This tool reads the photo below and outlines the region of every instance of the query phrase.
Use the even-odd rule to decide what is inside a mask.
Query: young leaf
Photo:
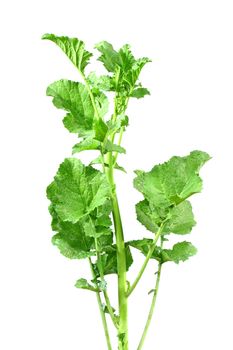
[[[110,141],[108,140],[105,145],[104,151],[107,152],[113,152],[124,153],[125,155],[126,151],[122,146],[115,144],[114,144]]]
[[[116,274],[118,270],[117,269],[117,257],[116,246],[114,245],[105,248],[105,252],[102,256],[101,254],[101,262],[103,267],[104,275],[112,274]],[[128,271],[133,262],[133,260],[131,252],[129,246],[126,246],[126,270]]]
[[[95,47],[101,52],[101,55],[98,60],[102,62],[107,70],[110,72],[115,72],[116,66],[120,64],[120,60],[118,52],[116,52],[111,44],[105,41],[103,41],[95,45]]]
[[[106,178],[105,174],[104,174],[90,166],[87,167],[82,164],[80,160],[73,158],[67,158],[60,166],[53,182],[48,186],[47,193],[48,199],[50,199],[53,204],[55,210],[61,219],[65,221],[69,221],[75,223],[84,216],[91,213],[96,208],[104,204],[107,199],[110,198],[110,187]]]
[[[89,283],[86,279],[82,278],[81,278],[77,280],[75,284],[75,287],[78,288],[89,290],[95,292],[99,292],[100,290],[93,285]]]
[[[163,164],[157,165],[149,172],[141,172],[134,181],[135,188],[141,192],[149,202],[154,204],[157,207],[167,207],[178,204],[193,194],[201,191],[202,187],[202,181],[199,175],[199,170],[210,158],[209,154],[199,151],[194,151],[185,157],[173,157],[167,162]]]
[[[80,72],[84,72],[85,67],[88,65],[89,61],[93,54],[85,50],[85,46],[83,41],[79,40],[76,38],[70,38],[66,36],[56,36],[53,34],[44,34],[42,38],[43,39],[49,40],[53,42],[58,45],[61,49],[68,57],[74,65],[78,68]]]
[[[100,156],[96,158],[92,161],[91,161],[90,165],[101,164],[102,166],[102,157]],[[114,168],[123,172],[127,173],[125,169],[117,163],[115,163]],[[109,167],[109,164],[105,163],[105,165],[104,163],[105,167]]]
[[[112,77],[105,75],[100,76],[98,77],[95,72],[91,72],[88,76],[87,79],[90,84],[92,87],[94,89],[106,91],[110,91],[114,88],[113,87]]]
[[[94,138],[89,137],[78,143],[73,146],[72,150],[72,154],[78,153],[82,151],[89,150],[99,150],[101,145],[101,144],[98,140],[92,139]]]
[[[135,89],[134,89],[131,95],[131,97],[134,97],[140,99],[138,98],[142,98],[146,95],[150,95],[150,94],[149,90],[145,88],[140,87]]]

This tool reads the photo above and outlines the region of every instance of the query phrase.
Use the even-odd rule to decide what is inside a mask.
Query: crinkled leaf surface
[[[134,183],[135,188],[141,192],[149,202],[153,203],[157,207],[166,207],[178,204],[193,194],[201,191],[202,187],[202,181],[199,175],[199,169],[211,158],[207,153],[199,151],[194,151],[185,157],[173,157],[167,162],[163,164],[157,165],[149,172],[142,172],[135,178]]]
[[[110,188],[105,175],[90,166],[84,166],[79,159],[72,158],[68,158],[61,164],[53,182],[48,186],[47,193],[48,199],[50,199],[59,217],[64,221],[68,221],[75,223],[84,216],[91,213],[96,208],[104,204],[106,200],[110,197]]]
[[[57,108],[62,109],[68,112],[67,116],[64,119],[64,124],[67,129],[71,132],[77,133],[85,131],[92,131],[94,118],[94,110],[87,88],[83,84],[76,82],[68,80],[60,80],[55,82],[48,86],[47,91],[47,95],[53,97],[53,103]]]
[[[83,41],[79,40],[76,38],[70,38],[66,36],[57,36],[53,34],[46,34],[41,38],[44,39],[49,40],[53,42],[58,45],[61,49],[68,57],[75,66],[82,72],[84,72],[85,67],[87,66],[92,55],[93,54],[85,50],[85,46]]]
[[[146,199],[136,204],[136,209],[137,217],[138,221],[144,225],[148,230],[156,234],[158,230],[163,221],[166,220],[166,222],[162,231],[164,233],[168,233],[185,234],[190,233],[193,227],[196,223],[193,215],[192,208],[190,202],[186,200],[175,206],[167,209],[163,208],[158,208],[151,204]]]
[[[49,210],[52,217],[52,229],[58,233],[52,237],[52,243],[59,248],[61,254],[68,258],[73,259],[81,259],[86,258],[92,256],[96,254],[95,249],[95,242],[93,237],[91,237],[91,233],[86,231],[84,226],[86,218],[89,218],[89,215],[82,219],[76,223],[66,221],[62,221],[54,209],[53,205],[50,205]],[[113,235],[110,228],[112,224],[111,220],[109,216],[112,209],[110,201],[106,201],[105,204],[95,209],[92,213],[92,218],[94,221],[96,226],[96,230],[98,230],[98,243],[100,251],[104,252],[106,248],[112,245],[113,241]]]

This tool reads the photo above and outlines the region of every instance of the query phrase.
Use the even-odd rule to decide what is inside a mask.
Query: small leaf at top
[[[75,286],[77,288],[89,290],[95,292],[99,292],[100,290],[100,289],[93,285],[89,283],[86,279],[82,278],[81,278],[76,281]]]

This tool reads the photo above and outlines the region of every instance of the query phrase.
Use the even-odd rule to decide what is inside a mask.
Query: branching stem
[[[137,350],[141,350],[144,344],[146,336],[148,332],[149,327],[151,322],[154,311],[155,306],[158,292],[160,281],[162,267],[162,263],[160,262],[158,265],[158,271],[156,275],[157,276],[156,281],[155,287],[151,304],[148,316],[145,327],[138,346]],[[163,242],[161,239],[161,243],[160,247],[162,248]]]
[[[101,317],[104,330],[106,340],[107,344],[108,350],[112,350],[112,349],[109,332],[105,314],[103,309],[102,304],[100,293],[101,292],[96,292],[96,295],[98,304]],[[95,272],[94,272],[92,263],[91,258],[89,258],[89,262],[92,275],[93,279],[95,278]]]
[[[165,224],[161,224],[160,228],[159,228],[151,245],[148,252],[143,264],[136,278],[129,289],[127,293],[127,296],[130,296],[136,287],[142,276],[152,255],[156,246],[158,240],[162,232],[164,225]]]

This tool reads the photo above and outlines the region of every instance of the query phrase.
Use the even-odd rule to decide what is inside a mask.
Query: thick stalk
[[[101,317],[103,326],[106,339],[108,350],[112,350],[112,348],[109,334],[108,327],[105,314],[102,305],[102,300],[101,302],[100,292],[96,292],[96,295],[98,304]],[[93,268],[91,258],[89,258],[89,262],[92,275],[93,278],[95,278],[95,274]]]
[[[155,307],[156,301],[157,298],[160,281],[162,267],[162,263],[159,263],[158,267],[158,271],[157,276],[155,287],[152,300],[151,305],[146,323],[145,327],[138,346],[137,350],[141,350],[143,347],[148,330],[151,322]],[[162,247],[162,241],[161,243],[161,249]]]
[[[115,231],[117,251],[117,259],[118,281],[118,293],[119,315],[118,343],[118,350],[128,350],[128,309],[126,292],[127,288],[126,271],[126,259],[124,238],[122,225],[119,207],[116,193],[115,186],[113,171],[113,156],[111,151],[109,154],[108,161],[109,167],[107,172],[108,176],[108,179],[112,189],[113,218]]]
[[[132,292],[133,292],[141,278],[144,272],[151,257],[153,253],[156,246],[158,240],[162,232],[162,230],[164,226],[164,224],[162,224],[158,230],[152,243],[150,247],[144,262],[137,276],[128,291],[127,296],[130,296]]]

